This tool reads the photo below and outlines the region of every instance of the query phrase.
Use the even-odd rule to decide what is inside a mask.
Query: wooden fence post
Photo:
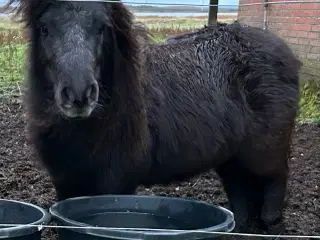
[[[218,6],[218,5],[219,0],[211,0],[209,1],[210,5],[217,5],[217,6],[210,6],[209,8],[208,25],[208,26],[214,24],[218,23],[217,22]]]

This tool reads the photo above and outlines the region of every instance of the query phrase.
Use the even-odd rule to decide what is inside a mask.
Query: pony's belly
[[[177,151],[166,151],[163,149],[158,151],[158,153],[153,160],[153,164],[149,172],[149,176],[144,185],[163,184],[168,184],[174,181],[183,181],[209,170],[212,169],[228,160],[230,152],[226,152],[224,148],[218,149],[209,149],[205,152],[201,152],[199,148],[193,147],[189,145],[189,146],[179,148]]]

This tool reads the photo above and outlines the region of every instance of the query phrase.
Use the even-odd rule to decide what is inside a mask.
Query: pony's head
[[[135,77],[135,71],[134,60],[138,52],[136,39],[132,36],[134,31],[131,15],[123,5],[117,2],[113,3],[72,1],[36,0],[20,0],[19,13],[22,13],[23,20],[27,25],[30,32],[31,48],[31,70],[33,91],[37,91],[37,94],[46,94],[42,100],[52,103],[51,109],[67,118],[82,118],[89,117],[98,106],[110,104],[114,93],[120,94],[121,90],[115,88],[115,80],[119,84],[130,74]]]

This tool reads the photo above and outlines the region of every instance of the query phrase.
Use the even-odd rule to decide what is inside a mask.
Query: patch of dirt
[[[31,150],[26,142],[25,131],[25,121],[23,115],[23,109],[20,104],[18,99],[5,100],[0,98],[0,183],[0,198],[12,199],[26,201],[48,209],[54,202],[55,192],[49,178],[43,170],[37,165]],[[292,156],[290,161],[291,173],[288,187],[287,204],[285,211],[286,234],[295,235],[320,235],[320,126],[312,125],[297,125],[294,135]],[[210,172],[202,175],[189,181],[178,184],[173,184],[167,187],[162,187],[156,186],[150,189],[140,187],[137,194],[152,194],[168,196],[176,196],[203,200],[226,207],[228,207],[226,197],[219,180],[214,172]],[[54,240],[56,237],[54,230],[46,230],[43,233],[43,239],[48,240]],[[245,239],[255,239],[247,237]]]

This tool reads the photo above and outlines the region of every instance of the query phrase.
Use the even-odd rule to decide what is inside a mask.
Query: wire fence
[[[189,7],[187,6],[202,7],[219,6],[224,7],[228,7],[249,6],[255,5],[276,4],[299,4],[316,3],[320,3],[320,1],[318,0],[308,0],[302,1],[304,0],[289,1],[283,0],[285,1],[265,1],[242,4],[204,4],[202,0],[199,1],[202,2],[198,4],[192,3],[177,3],[161,2],[153,1],[151,2],[147,0],[145,1],[137,1],[139,0],[131,1],[123,1],[121,0],[121,3],[129,5],[148,5],[169,6],[182,6]],[[93,2],[104,2],[117,4],[117,2],[113,0],[56,0],[59,1],[77,1],[77,2],[81,1],[88,2],[92,1]],[[7,1],[0,1],[0,6],[5,4],[8,2]]]
[[[0,224],[0,228],[17,227],[24,227],[28,226],[37,228],[39,232],[40,231],[46,228],[50,229],[54,229],[75,230],[73,231],[81,230],[95,230],[106,231],[106,233],[114,233],[122,231],[129,231],[141,234],[141,238],[137,238],[143,240],[143,234],[147,232],[167,233],[184,235],[186,239],[199,239],[191,237],[190,238],[191,234],[201,234],[202,238],[207,236],[207,238],[217,236],[217,235],[235,237],[260,238],[277,239],[320,239],[320,236],[312,235],[284,235],[280,234],[276,235],[254,234],[246,233],[224,232],[219,232],[199,230],[187,230],[163,229],[141,228],[125,228],[107,227],[85,226],[72,226],[54,225],[18,224]],[[86,231],[86,234],[90,234],[90,232]],[[138,239],[134,238],[136,240]]]

